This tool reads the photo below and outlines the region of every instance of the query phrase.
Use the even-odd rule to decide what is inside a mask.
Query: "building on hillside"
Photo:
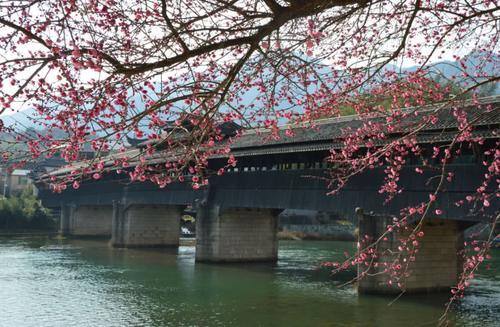
[[[59,158],[49,158],[41,161],[28,164],[18,169],[12,169],[8,167],[10,165],[0,166],[0,197],[9,197],[17,195],[21,193],[26,189],[34,187],[32,181],[34,175],[49,172],[64,165],[64,161]]]
[[[3,197],[9,197],[13,195],[20,194],[24,190],[32,186],[32,182],[29,176],[30,170],[24,169],[17,169],[10,171],[3,167],[0,170],[0,190]]]

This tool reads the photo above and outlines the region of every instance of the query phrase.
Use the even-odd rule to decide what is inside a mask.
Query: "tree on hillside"
[[[86,177],[99,179],[106,170],[120,168],[134,181],[151,181],[163,186],[183,177],[185,170],[195,175],[191,181],[194,188],[202,187],[209,157],[217,153],[227,154],[229,167],[236,161],[230,154],[231,141],[222,143],[221,122],[233,121],[246,128],[262,127],[275,137],[279,137],[279,126],[286,124],[312,126],[316,118],[338,116],[349,107],[363,119],[378,114],[387,116],[383,128],[395,128],[411,115],[404,108],[438,102],[433,115],[413,124],[411,130],[402,131],[401,139],[360,155],[358,140],[369,143],[385,138],[385,133],[373,133],[373,126],[366,124],[345,138],[345,150],[332,154],[331,161],[344,168],[331,174],[333,191],[343,186],[350,176],[379,165],[387,166],[388,177],[381,189],[391,197],[398,193],[398,171],[404,158],[418,150],[414,142],[415,132],[423,126],[437,123],[438,111],[447,106],[454,107],[454,116],[461,126],[454,140],[439,150],[450,151],[456,142],[482,143],[481,139],[473,137],[472,124],[461,111],[460,93],[449,97],[449,90],[433,81],[432,65],[442,59],[452,59],[463,94],[469,94],[479,112],[487,112],[491,107],[480,105],[475,89],[498,83],[499,10],[497,1],[370,0],[124,0],[20,0],[0,3],[0,44],[2,49],[0,67],[0,112],[33,107],[36,111],[32,118],[49,132],[33,139],[9,130],[17,140],[28,144],[31,157],[54,155],[57,148],[70,165],[76,160],[82,145],[89,140],[97,154],[110,150],[123,151],[126,136],[149,139],[145,155],[152,155],[160,150],[176,155],[167,166],[151,167],[140,161],[131,169],[127,169],[135,159],[124,154],[109,162],[100,156],[74,168],[72,175],[51,182],[55,192],[70,186],[77,188]],[[497,143],[492,149],[483,150],[490,173],[483,182],[498,190],[499,152]],[[498,196],[483,187],[468,202],[487,206]],[[68,137],[56,138],[50,131],[57,128],[66,132]],[[4,152],[3,158],[21,157],[25,154]],[[473,62],[464,59],[468,52],[481,59]],[[384,99],[384,105],[374,105],[372,99]],[[444,168],[448,159],[444,158],[441,163]]]

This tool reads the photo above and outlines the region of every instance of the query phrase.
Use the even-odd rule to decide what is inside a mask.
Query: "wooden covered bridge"
[[[325,160],[332,148],[341,148],[345,129],[359,127],[362,123],[356,116],[318,121],[314,128],[294,128],[294,137],[287,137],[283,130],[280,138],[263,142],[263,134],[252,130],[245,131],[230,148],[238,164],[221,176],[213,175],[209,177],[209,186],[194,191],[189,183],[173,183],[164,188],[148,182],[131,183],[121,175],[113,173],[106,174],[99,180],[85,181],[78,190],[69,188],[61,194],[52,192],[41,176],[38,185],[39,196],[47,208],[61,208],[61,233],[74,236],[93,235],[110,236],[112,246],[126,247],[145,246],[178,246],[180,217],[187,205],[197,210],[196,260],[214,262],[269,261],[277,260],[277,216],[282,209],[308,209],[335,213],[349,219],[356,219],[355,208],[362,208],[364,214],[359,223],[362,233],[379,234],[385,227],[387,217],[398,216],[401,209],[426,201],[437,186],[436,170],[429,168],[421,174],[415,174],[415,167],[421,167],[421,158],[409,157],[400,174],[400,183],[404,191],[386,204],[386,196],[378,192],[385,176],[383,167],[371,169],[350,179],[346,186],[337,195],[327,195],[326,171],[331,168]],[[484,149],[497,147],[500,118],[500,96],[481,99],[481,109],[469,102],[464,103],[462,108],[474,126],[473,136],[484,139],[483,145],[456,144],[462,147],[462,154],[447,165],[447,170],[457,176],[440,191],[436,204],[444,213],[438,217],[429,217],[425,229],[429,236],[422,246],[422,258],[415,267],[417,273],[415,279],[407,288],[415,291],[447,288],[455,282],[461,265],[456,253],[462,245],[463,230],[473,224],[490,219],[499,209],[495,196],[488,211],[475,211],[469,205],[455,206],[456,202],[475,192],[485,176]],[[458,129],[457,122],[450,107],[435,111],[436,107],[416,108],[421,116],[436,114],[439,122],[425,126],[417,135],[417,141],[431,161],[432,147],[448,144],[456,137]],[[366,291],[388,291],[383,279],[373,277],[359,287]],[[216,171],[228,161],[226,156],[213,156],[209,161],[208,170]],[[389,135],[387,142],[402,136],[412,123],[411,119],[397,131]],[[136,156],[145,150],[140,143],[126,153],[130,157]],[[70,172],[70,168],[62,168],[51,173],[60,176]],[[384,121],[385,117],[373,117],[372,122]],[[161,152],[152,159],[161,162]]]

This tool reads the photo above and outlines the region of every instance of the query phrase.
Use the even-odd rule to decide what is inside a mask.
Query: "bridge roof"
[[[343,146],[342,141],[346,134],[348,129],[356,129],[362,126],[366,119],[362,120],[358,115],[319,120],[308,126],[283,126],[279,132],[279,138],[273,138],[270,132],[266,130],[245,130],[235,141],[231,146],[232,154],[237,157],[265,155],[286,153],[324,151],[334,148],[339,148]],[[479,99],[480,107],[470,100],[451,102],[420,107],[407,108],[403,111],[409,114],[397,128],[395,132],[391,132],[394,136],[401,135],[417,126],[422,122],[422,117],[433,115],[437,116],[438,120],[436,124],[427,123],[416,136],[419,144],[430,143],[437,143],[451,141],[455,137],[458,126],[457,120],[452,114],[453,108],[460,107],[467,115],[468,121],[475,125],[474,136],[485,138],[498,138],[500,119],[500,95]],[[105,162],[110,165],[118,158],[137,158],[145,151],[140,148],[133,148],[127,151],[113,154],[106,157]],[[164,151],[158,151],[147,159],[149,164],[163,163],[168,160],[175,160],[175,155]],[[379,114],[368,118],[369,122],[385,124],[387,115]],[[66,174],[77,167],[78,163],[69,168],[62,168],[51,173],[58,175]],[[285,133],[291,127],[295,136],[289,137]],[[216,155],[211,158],[220,158],[227,157],[227,155]],[[389,141],[380,141],[377,145],[383,144]],[[87,164],[81,163],[82,168]]]
[[[483,127],[497,125],[496,130],[500,121],[500,96],[481,98],[479,102],[484,105],[481,110],[470,100],[454,103],[438,104],[420,107],[406,108],[405,113],[418,113],[418,115],[411,114],[403,120],[397,132],[402,133],[409,131],[414,127],[421,123],[424,116],[436,115],[438,119],[436,124],[427,124],[419,134],[421,143],[450,141],[456,133],[449,131],[457,129],[457,120],[452,114],[452,109],[460,103],[460,108],[466,112],[468,120],[476,127]],[[285,133],[288,126],[281,128],[278,140],[265,136],[270,136],[270,132],[259,130],[248,130],[231,146],[234,150],[238,149],[258,147],[285,146],[285,145],[329,141],[329,147],[336,146],[340,146],[340,142],[334,142],[344,138],[348,129],[356,129],[363,126],[364,120],[357,115],[318,120],[307,126],[290,126],[295,136],[289,137]],[[388,115],[380,114],[367,118],[371,123],[385,123]],[[490,130],[479,134],[484,137],[498,137],[494,130]],[[437,135],[437,139],[432,138]]]

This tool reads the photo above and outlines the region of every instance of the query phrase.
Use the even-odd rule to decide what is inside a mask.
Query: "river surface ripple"
[[[317,268],[320,261],[340,259],[345,251],[352,251],[354,244],[345,242],[319,241],[280,241],[278,264],[250,264],[228,265],[194,264],[194,247],[181,247],[177,250],[132,250],[111,248],[103,241],[59,240],[42,237],[0,238],[0,326],[12,327],[23,326],[121,326],[339,326],[434,326],[443,309],[448,296],[440,295],[412,297],[404,296],[390,306],[391,297],[358,296],[353,287],[336,287],[354,276],[354,272],[346,272],[332,277],[328,270]],[[500,252],[497,248],[493,254],[492,269],[481,271],[465,298],[455,306],[450,316],[453,326],[499,326],[500,315]]]

